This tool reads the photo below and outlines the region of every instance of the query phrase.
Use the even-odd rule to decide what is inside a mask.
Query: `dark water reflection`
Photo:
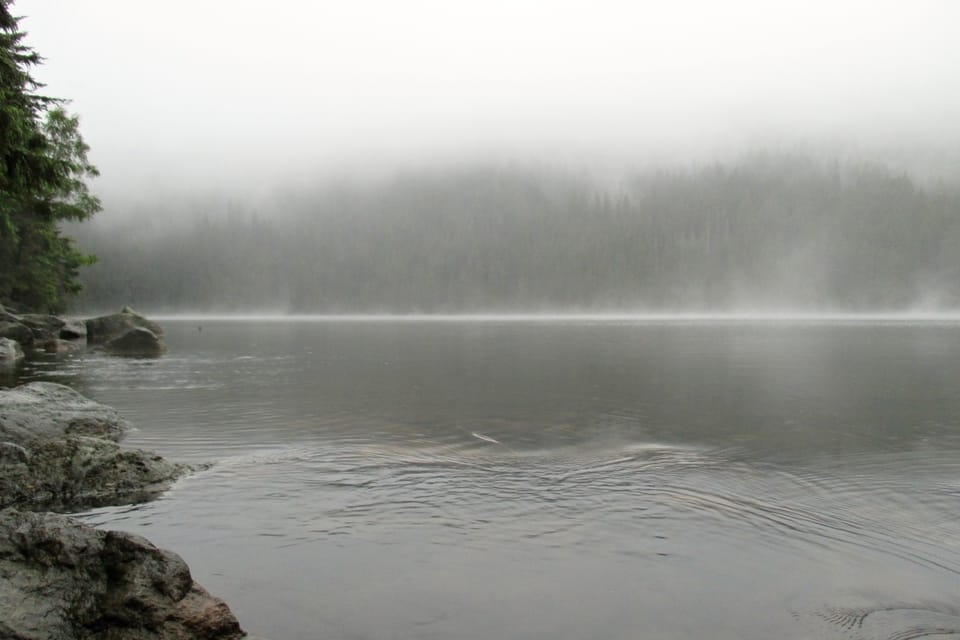
[[[182,460],[216,460],[219,464],[180,483],[158,503],[86,513],[92,523],[139,532],[187,557],[198,579],[229,601],[249,630],[276,638],[899,638],[960,633],[960,581],[960,324],[596,323],[202,322],[167,322],[170,354],[158,360],[117,360],[89,354],[28,364],[22,379],[56,379],[120,409],[141,428],[127,442]]]

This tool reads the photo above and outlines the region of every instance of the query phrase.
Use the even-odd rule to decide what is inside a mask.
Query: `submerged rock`
[[[43,349],[46,353],[59,354],[69,353],[81,350],[85,345],[82,341],[78,340],[53,339],[46,341],[43,345]]]
[[[187,466],[170,462],[150,452],[121,448],[116,443],[128,429],[128,423],[113,409],[88,399],[68,387],[52,383],[36,382],[20,387],[0,391],[0,507],[15,506],[31,509],[74,509],[92,506],[140,502],[155,496],[188,470]]]
[[[223,601],[212,596],[193,580],[187,565],[174,553],[159,549],[143,538],[125,533],[97,530],[63,516],[5,510],[0,515],[0,637],[33,640],[52,638],[84,640],[99,638],[114,640],[230,640],[246,637],[237,620]]]
[[[24,359],[24,353],[17,341],[6,338],[0,338],[0,368],[8,367],[12,367]]]

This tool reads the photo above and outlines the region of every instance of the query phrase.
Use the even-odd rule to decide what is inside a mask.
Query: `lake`
[[[753,639],[960,637],[960,324],[954,321],[567,319],[393,321],[381,318],[338,320],[165,319],[169,354],[153,360],[111,358],[91,353],[31,362],[20,380],[57,380],[118,409],[138,427],[124,444],[155,450],[177,461],[215,463],[183,480],[156,502],[84,512],[85,522],[140,534],[184,556],[198,581],[228,602],[247,631],[273,639],[601,639],[672,638]]]

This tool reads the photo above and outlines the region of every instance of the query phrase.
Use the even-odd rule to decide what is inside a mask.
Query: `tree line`
[[[410,172],[376,183],[329,183],[285,193],[256,205],[209,201],[192,205],[155,201],[75,231],[101,261],[85,272],[81,306],[92,309],[126,304],[167,311],[236,311],[269,310],[304,313],[537,311],[548,310],[683,310],[765,308],[864,310],[956,307],[960,297],[960,191],[949,185],[922,186],[903,174],[875,164],[830,162],[793,154],[762,153],[724,164],[634,172],[610,188],[585,175],[561,170],[490,165]]]

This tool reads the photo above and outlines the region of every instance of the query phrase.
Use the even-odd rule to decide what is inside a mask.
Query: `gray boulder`
[[[143,538],[125,533],[96,530],[64,516],[4,510],[0,515],[0,637],[21,640],[61,639],[66,640],[91,640],[95,638],[110,640],[231,640],[246,637],[238,622],[224,602],[212,596],[193,580],[187,565],[174,553],[159,549]]]
[[[56,316],[41,314],[24,314],[19,317],[20,323],[28,327],[31,331],[35,340],[42,342],[58,338],[61,329],[66,324],[64,320]]]
[[[120,336],[102,343],[99,348],[110,354],[125,356],[151,357],[163,354],[166,350],[165,344],[155,333],[148,329],[140,327],[136,327],[127,331]]]
[[[67,386],[46,382],[35,382],[11,389],[0,390],[0,441],[7,441],[22,445],[38,440],[74,435],[90,436],[118,442],[129,428],[129,424],[115,409],[88,399]]]
[[[24,353],[17,341],[6,338],[0,338],[0,369],[14,366],[24,359]]]
[[[33,333],[29,327],[21,323],[14,317],[10,316],[10,319],[4,317],[0,319],[0,338],[8,338],[16,341],[23,345],[30,345],[33,341]]]
[[[163,329],[156,323],[135,312],[128,307],[124,307],[121,313],[93,318],[86,320],[87,339],[89,344],[93,345],[102,344],[119,338],[131,330],[138,328],[145,329],[153,333],[155,337],[159,338],[163,336]]]

